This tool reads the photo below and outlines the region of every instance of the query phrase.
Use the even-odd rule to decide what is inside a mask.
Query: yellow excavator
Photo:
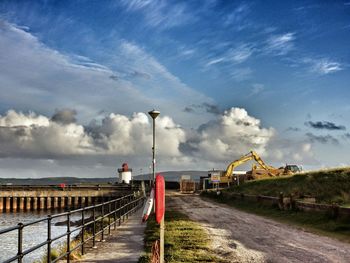
[[[232,162],[227,166],[226,170],[222,172],[220,178],[220,182],[225,183],[229,183],[233,181],[233,172],[236,167],[243,164],[248,161],[253,160],[257,162],[258,166],[254,165],[251,171],[247,172],[246,179],[250,180],[253,179],[259,179],[269,177],[273,177],[286,175],[290,175],[300,171],[300,168],[296,165],[287,165],[284,167],[277,168],[267,165],[259,156],[256,152],[250,151],[249,153]]]

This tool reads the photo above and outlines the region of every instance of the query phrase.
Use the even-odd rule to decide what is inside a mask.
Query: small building
[[[194,180],[191,180],[191,176],[187,175],[182,175],[180,181],[180,192],[183,193],[194,193],[196,190],[196,184]]]
[[[128,167],[128,165],[127,163],[123,163],[122,166],[122,168],[118,168],[119,178],[119,183],[123,183],[130,184],[130,182],[132,179],[132,169]]]

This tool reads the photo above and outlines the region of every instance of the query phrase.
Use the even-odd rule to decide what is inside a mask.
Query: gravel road
[[[200,223],[208,232],[212,240],[212,249],[221,257],[229,262],[267,262],[271,263],[290,262],[313,262],[317,263],[330,262],[350,262],[350,244],[345,243],[326,237],[320,236],[306,232],[299,228],[291,226],[258,216],[240,211],[226,205],[216,203],[202,199],[198,196],[194,195],[172,195],[167,198],[167,207],[174,207],[185,213],[192,219]]]

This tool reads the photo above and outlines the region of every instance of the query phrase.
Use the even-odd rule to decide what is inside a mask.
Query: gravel
[[[186,214],[193,220],[198,222],[208,233],[212,240],[211,246],[218,256],[230,262],[267,262],[271,263],[300,262],[315,262],[319,263],[328,262],[350,262],[350,244],[341,242],[328,237],[320,236],[307,232],[300,228],[281,223],[259,216],[240,211],[229,206],[202,199],[197,195],[185,195],[171,194],[167,199],[168,202],[167,207],[173,207],[178,209]]]

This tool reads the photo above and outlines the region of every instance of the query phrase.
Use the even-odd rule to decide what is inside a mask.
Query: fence
[[[350,217],[350,208],[342,207],[336,204],[323,204],[307,202],[300,200],[296,199],[292,196],[285,196],[281,193],[278,197],[267,196],[261,195],[253,195],[241,193],[233,193],[225,192],[221,194],[223,194],[225,199],[230,198],[244,200],[255,202],[266,205],[274,206],[278,206],[282,210],[291,210],[295,209],[308,212],[320,212],[327,213],[334,217],[334,218],[339,217]]]
[[[88,242],[92,243],[92,247],[96,247],[97,238],[100,238],[100,241],[104,241],[106,231],[109,235],[113,226],[115,230],[118,224],[119,226],[132,213],[133,213],[143,204],[144,198],[143,196],[139,196],[135,193],[99,204],[49,216],[29,223],[20,223],[16,226],[1,230],[0,235],[14,231],[18,231],[17,255],[2,262],[4,263],[8,263],[16,261],[20,263],[22,262],[25,256],[41,248],[46,246],[46,258],[48,263],[54,263],[65,258],[68,263],[70,262],[70,256],[73,251],[80,249],[82,254],[84,254],[84,247]],[[26,227],[46,221],[47,225],[47,240],[32,247],[23,250],[23,232]],[[64,218],[67,231],[60,235],[53,237],[51,234],[52,220],[58,218]],[[51,260],[52,242],[65,238],[67,250],[53,260]],[[73,215],[80,215],[79,225],[73,229],[71,219]],[[78,243],[73,247],[71,247],[71,243],[74,233],[77,233]],[[86,232],[91,232],[91,236],[86,237]],[[90,214],[90,218],[86,218],[87,214]]]

